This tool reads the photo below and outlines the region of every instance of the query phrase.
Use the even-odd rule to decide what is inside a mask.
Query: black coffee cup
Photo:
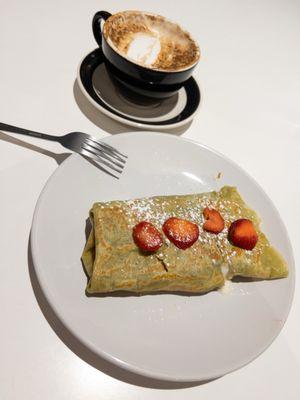
[[[113,15],[106,11],[98,11],[95,15],[92,22],[93,33],[96,41],[102,49],[105,60],[105,64],[110,75],[115,82],[141,95],[156,98],[166,98],[175,94],[191,76],[198,60],[188,68],[176,71],[166,71],[154,69],[150,67],[143,66],[127,58],[114,49],[108,42],[103,33],[104,22]]]

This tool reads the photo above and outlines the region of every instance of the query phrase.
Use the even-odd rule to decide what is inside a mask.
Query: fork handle
[[[54,136],[37,132],[18,127],[6,124],[0,122],[0,130],[8,132],[16,133],[17,134],[21,134],[37,138],[55,141],[60,142],[60,137],[58,136]]]

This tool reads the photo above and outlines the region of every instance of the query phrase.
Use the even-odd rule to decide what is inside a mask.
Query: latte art
[[[179,71],[189,68],[199,60],[200,52],[196,42],[192,39],[190,35],[176,24],[167,20],[161,16],[132,11],[125,11],[109,17],[104,26],[104,35],[110,46],[114,48],[121,55],[139,64],[149,68],[166,71]]]
[[[144,65],[150,66],[155,63],[159,55],[161,48],[160,41],[158,37],[143,33],[136,33],[133,37],[128,47],[126,55],[129,58],[139,63],[146,64]]]

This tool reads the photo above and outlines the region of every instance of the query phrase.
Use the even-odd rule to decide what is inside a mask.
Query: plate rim
[[[171,129],[175,129],[186,125],[194,119],[199,112],[203,102],[203,93],[200,86],[198,79],[194,75],[191,77],[196,83],[199,89],[200,96],[200,100],[198,106],[194,112],[187,118],[181,121],[175,123],[162,125],[146,124],[142,122],[135,122],[119,116],[111,112],[103,107],[94,100],[89,94],[86,90],[82,82],[80,74],[82,64],[85,59],[90,55],[99,49],[99,47],[88,53],[81,59],[77,68],[76,80],[78,84],[81,91],[89,103],[93,105],[96,109],[104,114],[108,117],[125,125],[145,130],[151,130],[161,131]]]
[[[56,168],[47,180],[40,194],[36,203],[33,215],[30,233],[30,246],[34,269],[38,283],[49,305],[66,329],[79,341],[99,356],[112,363],[133,373],[153,379],[157,379],[165,381],[182,382],[201,382],[215,379],[235,371],[252,362],[271,346],[282,330],[290,314],[295,291],[295,259],[292,244],[286,227],[281,217],[279,212],[269,196],[254,178],[234,161],[220,152],[195,140],[183,137],[174,136],[161,132],[138,131],[136,132],[132,131],[109,136],[105,136],[102,140],[110,142],[115,137],[120,135],[131,136],[153,135],[155,137],[166,137],[170,140],[188,142],[215,154],[243,172],[263,193],[272,206],[279,220],[287,240],[287,245],[291,260],[289,267],[291,279],[291,288],[288,299],[286,316],[282,321],[268,343],[259,350],[256,354],[234,368],[230,368],[224,372],[219,372],[213,375],[204,375],[200,378],[193,375],[182,377],[160,373],[156,373],[126,362],[100,349],[92,343],[86,338],[80,337],[64,319],[52,300],[51,294],[45,290],[46,285],[40,273],[41,269],[37,268],[37,255],[35,249],[37,247],[37,236],[36,232],[39,213],[43,199],[49,187],[50,182],[57,176],[70,161],[80,156],[74,152]]]

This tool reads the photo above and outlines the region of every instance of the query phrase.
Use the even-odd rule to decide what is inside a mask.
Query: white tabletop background
[[[227,155],[248,171],[262,186],[276,205],[288,230],[292,242],[297,268],[300,260],[299,232],[300,228],[300,0],[293,0],[161,1],[75,1],[69,0],[33,1],[0,0],[0,121],[48,133],[59,134],[74,130],[84,131],[99,137],[132,129],[113,122],[90,106],[80,93],[75,81],[78,64],[84,55],[96,47],[91,30],[91,20],[95,12],[101,9],[113,12],[124,9],[143,9],[163,14],[187,27],[200,43],[202,58],[195,73],[201,85],[202,99],[200,111],[191,125],[176,133],[208,145]],[[32,217],[37,199],[42,188],[63,157],[58,155],[66,151],[57,144],[9,135],[0,132],[0,246],[1,250],[0,277],[0,399],[61,400],[126,399],[238,399],[298,399],[300,390],[300,282],[296,283],[295,297],[289,318],[280,335],[265,353],[249,365],[233,373],[211,382],[200,385],[183,385],[153,381],[123,372],[108,364],[104,364],[88,355],[67,337],[59,323],[43,303],[32,272],[32,264],[28,256],[28,243]]]

